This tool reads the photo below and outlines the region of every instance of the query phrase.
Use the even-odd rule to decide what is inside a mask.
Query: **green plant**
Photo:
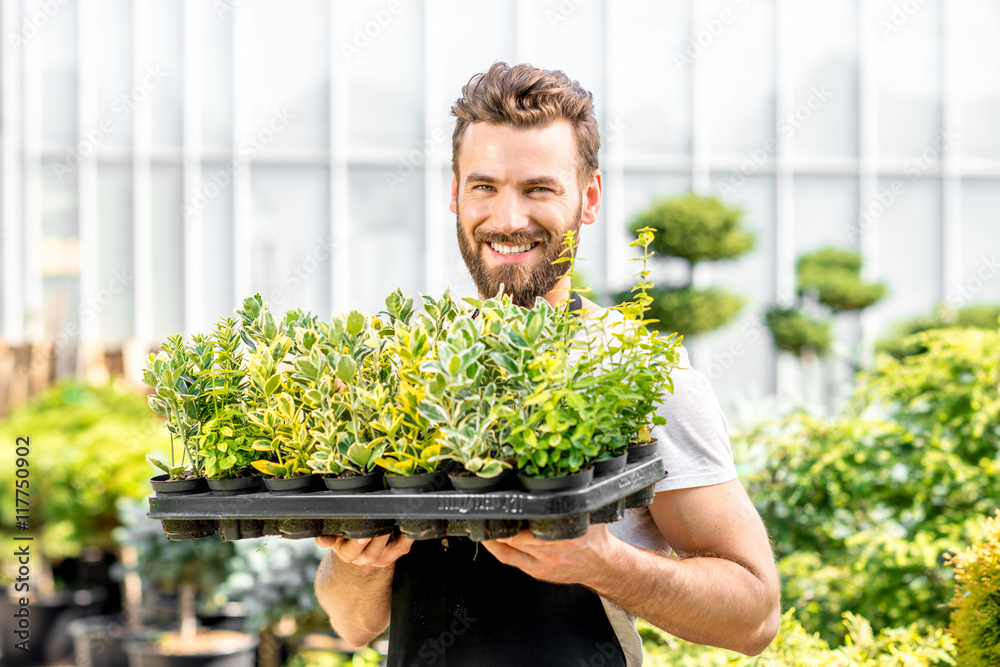
[[[951,602],[951,629],[958,642],[958,657],[963,665],[974,667],[984,667],[1000,664],[1000,509],[993,516],[985,521],[985,537],[978,543],[970,546],[951,557],[949,563],[955,570],[956,587]]]
[[[119,524],[116,503],[121,498],[143,499],[149,492],[148,479],[152,471],[144,456],[149,449],[166,451],[170,443],[161,421],[149,411],[144,397],[117,384],[95,386],[74,381],[62,381],[45,390],[0,422],[0,438],[9,445],[12,457],[18,438],[28,438],[30,513],[27,517],[16,511],[13,457],[0,490],[0,535],[10,545],[15,535],[33,537],[33,579],[40,593],[49,593],[57,585],[44,562],[56,563],[65,558],[78,557],[86,548],[95,547],[110,553],[116,547],[111,533]],[[19,530],[16,521],[27,519],[29,531]]]
[[[681,286],[651,288],[650,310],[659,330],[687,335],[701,334],[718,328],[731,321],[745,305],[745,299],[721,288],[697,289],[692,285],[695,266],[700,262],[734,259],[752,250],[756,243],[755,233],[745,229],[742,222],[743,212],[740,208],[729,206],[716,196],[705,197],[690,193],[676,197],[657,199],[629,223],[629,231],[637,237],[642,229],[648,229],[655,235],[649,247],[658,256],[679,258],[688,265],[687,278]],[[629,299],[628,293],[616,295],[618,300]]]
[[[913,335],[924,331],[947,328],[964,328],[997,329],[1000,325],[1000,304],[975,304],[957,309],[947,304],[940,304],[931,315],[914,318],[898,323],[877,343],[876,350],[900,358],[926,351],[914,342]],[[904,345],[904,339],[909,341]]]
[[[797,308],[783,308],[775,306],[765,312],[765,323],[771,332],[778,348],[792,353],[801,358],[813,355],[823,357],[827,355],[832,344],[832,323],[828,320],[813,319]]]

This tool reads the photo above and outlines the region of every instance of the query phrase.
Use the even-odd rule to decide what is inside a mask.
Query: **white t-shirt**
[[[737,475],[728,435],[728,427],[720,406],[708,379],[690,366],[687,352],[682,346],[679,350],[678,366],[671,374],[673,393],[667,393],[663,404],[656,411],[666,419],[666,424],[652,428],[651,434],[657,443],[667,476],[655,485],[656,492],[713,485],[737,479]],[[666,555],[671,549],[653,520],[647,507],[626,510],[624,518],[608,525],[612,534],[630,544]],[[628,667],[638,667],[643,662],[641,641],[634,626],[636,618],[618,605],[602,597],[602,602],[625,654]],[[604,322],[605,331],[624,320],[620,312],[610,311]]]

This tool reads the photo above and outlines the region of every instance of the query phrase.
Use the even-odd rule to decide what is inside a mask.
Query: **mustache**
[[[523,245],[538,242],[550,242],[548,235],[540,234],[529,235],[523,234],[506,235],[492,232],[481,232],[477,231],[474,235],[475,241],[479,243],[498,243],[506,245]]]

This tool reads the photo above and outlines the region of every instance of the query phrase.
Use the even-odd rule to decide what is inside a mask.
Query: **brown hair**
[[[476,122],[510,126],[523,129],[545,127],[559,120],[567,120],[572,126],[579,154],[578,174],[581,184],[586,183],[599,167],[598,158],[600,139],[591,94],[561,71],[540,69],[527,64],[508,65],[503,62],[496,62],[485,72],[473,76],[463,88],[462,95],[451,108],[457,119],[452,141],[453,149],[452,166],[454,174],[458,176],[458,157],[464,132],[469,125]]]

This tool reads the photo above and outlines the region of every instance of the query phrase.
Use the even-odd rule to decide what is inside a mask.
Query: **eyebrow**
[[[561,181],[556,178],[549,176],[534,176],[521,181],[518,185],[525,186],[546,186],[555,189],[561,189],[565,187]],[[476,173],[469,173],[466,178],[466,183],[473,183],[494,185],[499,183],[499,180],[486,174]]]

